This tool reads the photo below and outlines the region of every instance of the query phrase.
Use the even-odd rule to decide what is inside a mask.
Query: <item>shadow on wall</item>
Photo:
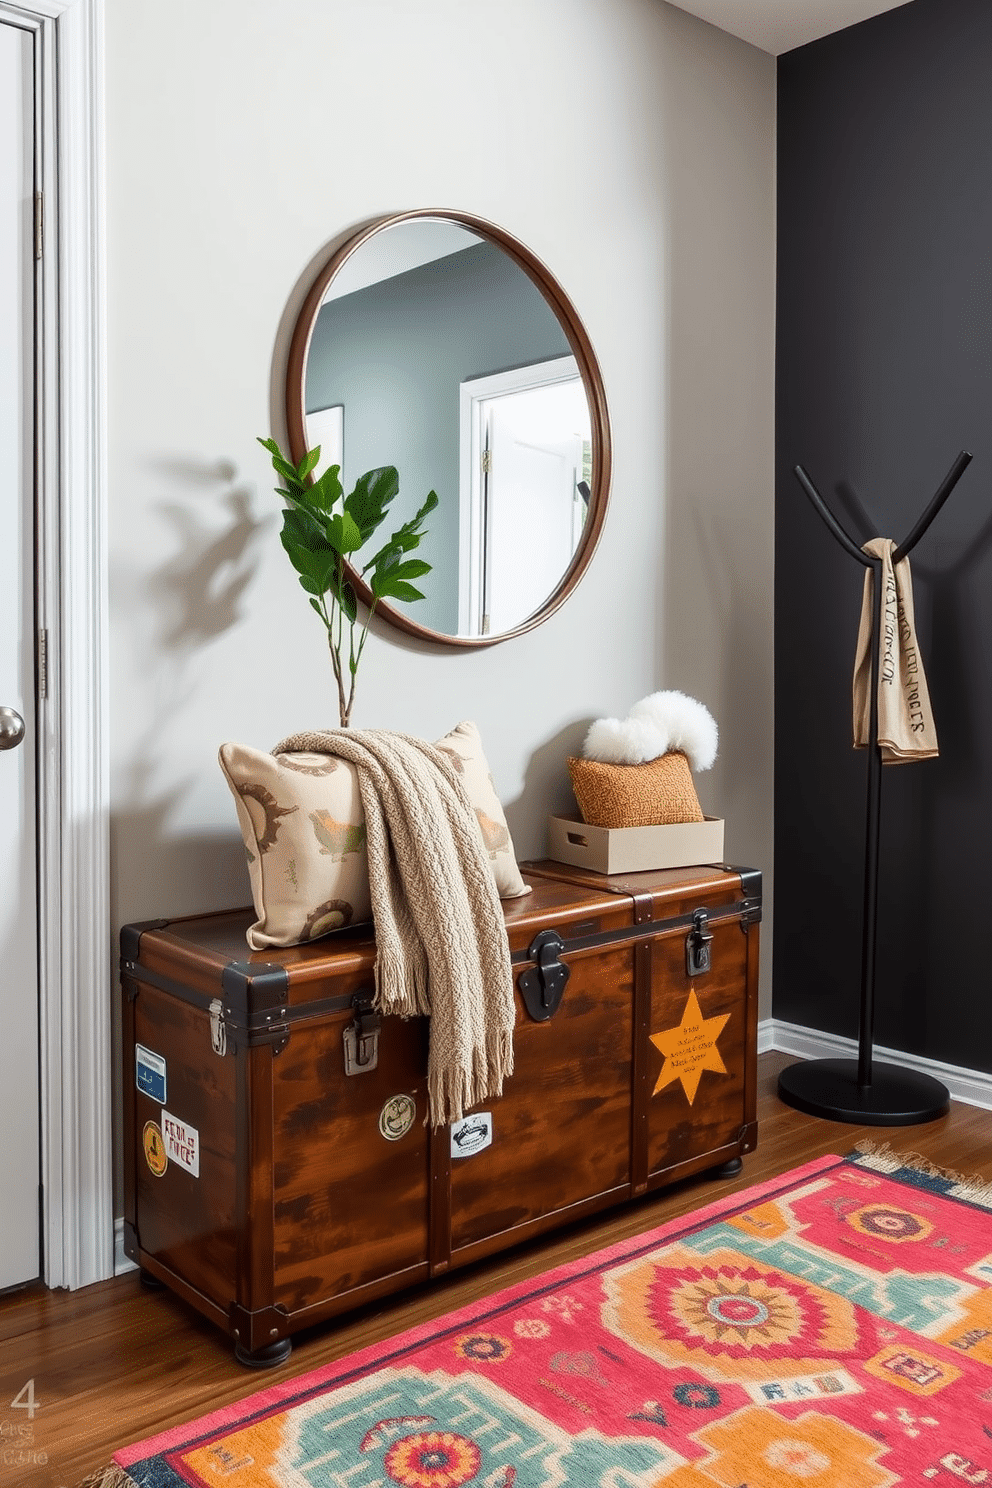
[[[763,587],[735,574],[727,556],[746,540],[747,511],[715,513],[703,504],[682,514],[681,541],[691,547],[710,582],[697,588],[696,604],[684,592],[666,614],[665,686],[678,688],[703,702],[716,718],[719,730],[719,750],[713,769],[696,780],[700,801],[706,813],[726,818],[729,856],[745,862],[755,851],[755,824],[761,817],[755,791],[762,781],[770,788],[771,766],[770,711],[761,706],[769,700],[769,647],[767,595]],[[699,604],[705,604],[709,612],[706,621],[700,619]]]
[[[112,909],[114,922],[172,911],[173,905],[214,906],[243,887],[243,902],[251,900],[243,848],[232,814],[232,832],[177,832],[174,824],[199,783],[194,772],[177,781],[171,766],[175,721],[190,717],[197,687],[189,669],[194,656],[241,621],[243,599],[259,568],[261,542],[277,519],[273,514],[257,519],[252,510],[252,487],[237,480],[237,467],[230,462],[159,461],[155,469],[184,494],[161,502],[157,509],[174,533],[171,556],[149,574],[126,577],[135,628],[140,636],[142,670],[152,681],[143,701],[144,726],[120,769],[111,823]],[[134,868],[154,857],[154,869],[145,876],[158,900],[154,905],[141,905],[142,885],[135,882]]]
[[[232,826],[229,832],[218,830],[176,831],[173,823],[185,798],[194,790],[195,780],[191,777],[167,791],[153,795],[149,784],[149,799],[113,812],[110,829],[110,846],[112,870],[112,919],[116,926],[126,918],[132,920],[250,905],[251,891],[244,845],[232,810]],[[142,876],[153,886],[154,902],[141,903],[142,884],[134,881],[133,868],[154,858],[154,871]],[[119,895],[120,865],[131,865],[132,879],[127,883],[128,909],[122,913]],[[148,776],[155,772],[152,761]]]
[[[546,856],[548,848],[548,816],[569,816],[578,813],[566,763],[567,757],[579,754],[593,718],[589,717],[565,726],[532,753],[525,772],[523,788],[516,799],[503,806],[517,858],[522,859],[539,859]]]
[[[204,520],[203,511],[191,502],[168,501],[159,504],[158,510],[173,525],[179,546],[175,556],[153,576],[147,592],[160,611],[161,639],[164,650],[188,651],[226,632],[241,618],[240,603],[258,568],[255,552],[261,536],[275,524],[275,514],[256,520],[251,511],[252,489],[235,483],[237,472],[235,465],[220,460],[215,466],[203,466],[190,461],[166,461],[158,465],[163,473],[185,484],[211,489],[220,481],[228,485],[219,502],[229,515],[221,529]]]

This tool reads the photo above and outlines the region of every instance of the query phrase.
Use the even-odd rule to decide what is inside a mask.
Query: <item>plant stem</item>
[[[346,708],[342,671],[340,664],[340,660],[335,647],[330,627],[328,627],[328,641],[334,674],[338,691],[340,727],[348,727],[348,717],[350,713],[350,699]]]
[[[357,654],[354,658],[352,668],[353,681],[357,674],[357,669],[360,662],[366,640],[368,635],[372,617],[375,607],[376,601],[374,601],[368,612],[367,618],[361,634]]]
[[[320,596],[321,617],[325,625],[332,667],[338,691],[339,707],[339,717],[342,727],[347,726],[345,713],[350,712],[350,706],[346,709],[340,653],[340,639],[336,644],[334,633],[335,623],[337,619],[340,627],[340,617],[335,615],[336,603],[332,594],[330,610],[329,612],[325,596]]]

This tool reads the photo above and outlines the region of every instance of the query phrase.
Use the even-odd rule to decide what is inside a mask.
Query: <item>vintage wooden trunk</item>
[[[516,980],[515,1072],[502,1097],[457,1125],[433,1131],[425,1124],[427,1020],[379,1019],[370,1006],[375,945],[367,927],[299,947],[249,954],[245,940],[251,910],[125,927],[122,935],[125,1119],[125,1250],[150,1280],[161,1281],[231,1334],[242,1363],[273,1364],[289,1354],[291,1334],[335,1314],[703,1169],[733,1170],[756,1143],[756,1039],[760,874],[747,870],[696,867],[609,877],[546,861],[523,866],[532,894],[504,904]]]

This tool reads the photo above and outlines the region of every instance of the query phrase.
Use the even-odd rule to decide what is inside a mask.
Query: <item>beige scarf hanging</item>
[[[878,739],[883,763],[891,764],[936,757],[938,753],[937,738],[926,680],[916,637],[911,573],[908,556],[893,565],[892,558],[896,545],[891,539],[877,538],[865,544],[863,551],[882,560],[881,635],[878,640]],[[869,735],[871,658],[870,645],[874,619],[873,568],[866,569],[853,682],[853,731],[855,748],[867,747]]]

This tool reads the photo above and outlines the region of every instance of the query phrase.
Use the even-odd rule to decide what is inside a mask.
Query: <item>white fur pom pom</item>
[[[701,702],[678,691],[659,691],[641,700],[631,710],[629,722],[639,721],[654,727],[669,738],[668,748],[680,750],[685,753],[694,772],[701,772],[711,768],[717,755],[718,731],[714,718]]]
[[[660,729],[652,718],[630,718],[621,721],[614,718],[598,719],[590,726],[583,747],[583,757],[606,763],[625,764],[643,764],[666,753],[670,747],[668,734]]]

